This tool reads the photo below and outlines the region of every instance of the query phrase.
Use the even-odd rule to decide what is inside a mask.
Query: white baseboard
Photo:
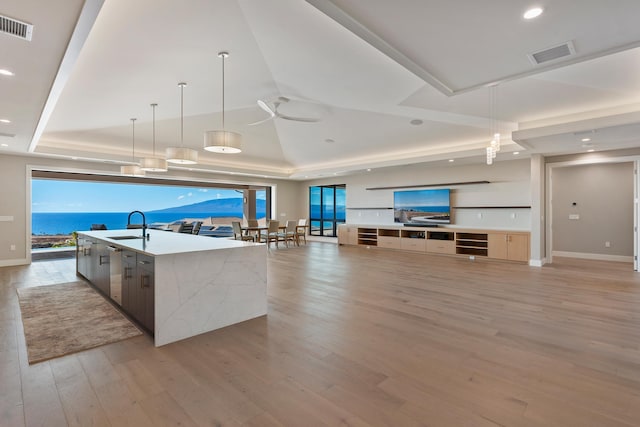
[[[530,259],[529,264],[530,266],[537,267],[542,267],[545,263],[546,265],[547,261],[546,258],[545,258],[538,260]]]
[[[553,256],[575,258],[584,259],[601,260],[606,261],[629,262],[633,262],[633,256],[610,255],[606,254],[581,253],[577,252],[553,251],[552,254]]]
[[[24,265],[30,264],[30,260],[25,258],[23,259],[16,259],[0,260],[0,267]]]

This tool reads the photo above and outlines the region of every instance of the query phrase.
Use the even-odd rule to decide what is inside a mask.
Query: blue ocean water
[[[85,231],[89,230],[92,224],[105,224],[108,229],[126,229],[128,212],[119,213],[111,212],[106,213],[32,213],[32,234],[39,235],[69,234],[74,231]],[[242,218],[242,212],[217,212],[213,214],[193,213],[151,213],[145,213],[147,223],[149,224],[157,222],[162,223],[167,223],[187,218],[232,217],[237,217]],[[141,218],[136,214],[132,219],[132,223],[141,223]]]

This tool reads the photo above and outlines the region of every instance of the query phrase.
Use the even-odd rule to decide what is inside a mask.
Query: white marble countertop
[[[149,235],[149,240],[140,238],[134,239],[124,239],[122,240],[110,238],[121,236],[142,236],[142,229],[126,229],[124,230],[112,230],[84,231],[78,232],[78,234],[98,239],[120,247],[153,256],[157,256],[184,253],[238,248],[250,246],[265,245],[261,243],[246,242],[224,238],[217,238],[165,231],[153,230],[146,230]]]
[[[355,227],[368,228],[391,229],[418,230],[425,231],[444,231],[467,232],[488,232],[492,231],[503,232],[508,231],[522,233],[530,233],[529,229],[498,227],[473,227],[450,224],[440,224],[436,227],[414,226],[405,226],[399,223],[385,224],[369,224],[347,223],[342,223],[337,227]]]

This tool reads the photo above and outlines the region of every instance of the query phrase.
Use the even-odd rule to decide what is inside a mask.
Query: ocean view
[[[127,219],[129,212],[108,212],[104,213],[92,212],[74,212],[70,213],[65,212],[61,213],[32,213],[32,235],[68,235],[75,231],[85,231],[89,230],[92,224],[105,224],[108,229],[125,229],[127,224]],[[146,219],[148,224],[157,223],[167,223],[179,220],[184,218],[235,217],[242,218],[242,212],[218,212],[205,214],[201,212],[193,213],[183,212],[177,213],[171,212],[145,213]],[[135,215],[132,219],[133,223],[138,223],[142,220],[139,215]]]

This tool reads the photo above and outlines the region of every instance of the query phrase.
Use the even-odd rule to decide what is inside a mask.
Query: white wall
[[[353,175],[304,182],[299,198],[305,201],[304,207],[308,215],[308,187],[315,185],[346,184],[347,204],[347,223],[364,224],[394,224],[393,210],[384,208],[393,207],[393,197],[394,189],[384,190],[367,190],[367,188],[474,181],[490,181],[490,184],[479,184],[460,186],[444,186],[452,189],[451,198],[451,206],[531,206],[530,171],[530,159],[523,159],[511,161],[499,161],[490,166],[482,164],[462,165],[448,165],[437,167],[421,165],[412,165],[390,168]],[[531,223],[530,209],[454,209],[452,223],[455,227],[484,228],[497,228],[517,230],[529,230]],[[358,210],[354,208],[381,208],[377,209]]]
[[[43,169],[109,174],[119,174],[119,166],[112,164],[51,159],[33,156],[0,155],[0,180],[2,187],[0,201],[0,266],[17,265],[30,263],[31,240],[30,219],[30,170],[31,166]],[[280,220],[304,218],[307,209],[301,210],[298,196],[300,192],[301,183],[282,180],[258,179],[234,175],[232,180],[228,175],[208,174],[170,171],[166,174],[154,174],[155,178],[187,179],[191,181],[264,185],[274,186],[276,190],[274,205],[275,212]],[[11,250],[11,245],[15,245],[15,250]],[[8,222],[7,217],[14,218]]]

